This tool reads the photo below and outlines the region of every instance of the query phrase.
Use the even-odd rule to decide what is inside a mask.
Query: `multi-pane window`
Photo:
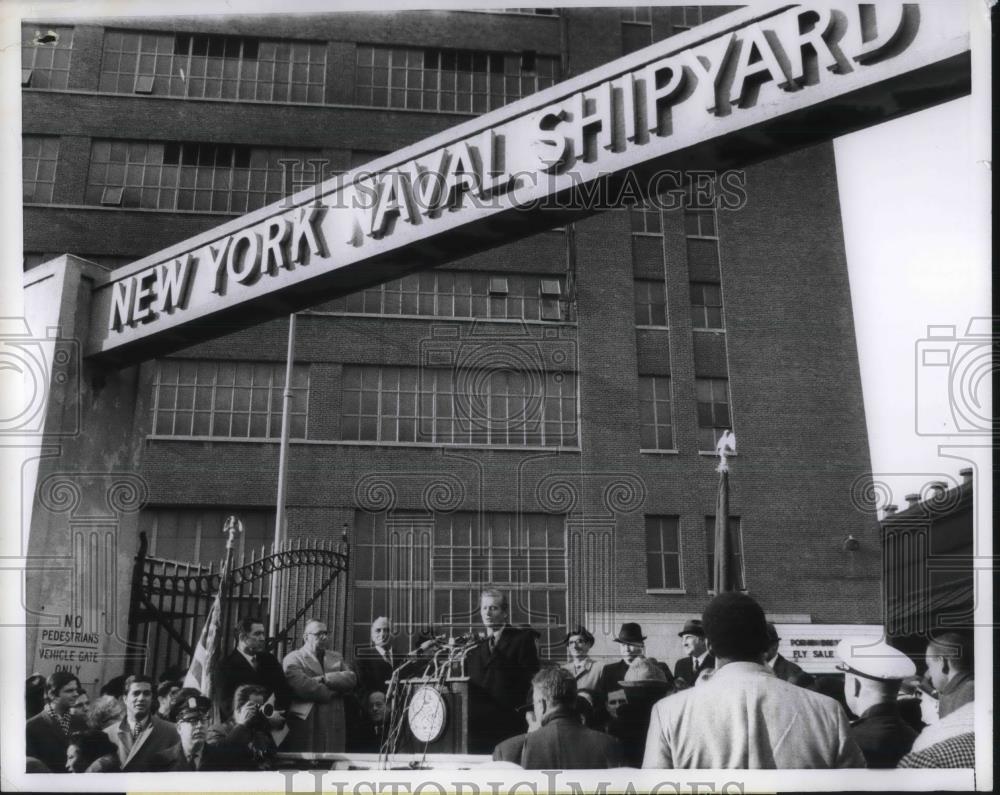
[[[258,510],[197,508],[151,508],[140,511],[138,528],[147,535],[149,555],[164,558],[177,558],[206,565],[212,562],[218,564],[224,557],[227,538],[223,530],[228,515],[236,515],[242,523],[244,532],[235,534],[233,556],[236,560],[272,542],[274,533],[274,512]]]
[[[67,89],[73,45],[73,27],[37,25],[22,25],[22,67],[21,86],[44,89]]]
[[[286,364],[278,363],[166,359],[158,362],[153,384],[152,425],[154,435],[236,438],[280,438]],[[309,394],[309,370],[307,365],[294,365],[292,374],[290,416],[290,437],[299,439],[306,438]]]
[[[323,103],[325,94],[326,44],[322,42],[275,41],[243,36],[173,33],[133,32],[108,30],[105,36],[99,91],[113,93],[137,93],[190,98],[224,99],[290,103]]]
[[[59,138],[51,136],[24,135],[22,139],[22,198],[25,203],[52,203],[56,169],[59,150]]]
[[[692,318],[692,324],[694,329],[708,329],[719,330],[725,328],[723,312],[721,284],[706,282],[690,282],[690,291]]]
[[[653,590],[678,590],[683,588],[679,523],[678,516],[646,516],[647,588]]]
[[[553,85],[557,81],[558,60],[555,56],[539,55],[532,51],[512,54],[429,48],[405,48],[361,45],[357,47],[356,98],[360,104],[396,108],[483,113]]]
[[[695,378],[698,425],[698,435],[699,451],[714,451],[719,438],[725,430],[732,429],[728,383],[727,378]]]
[[[734,581],[738,590],[746,590],[741,525],[740,517],[729,516],[727,524],[729,555],[729,562],[734,575]],[[707,557],[707,566],[709,590],[713,589],[714,582],[715,548],[715,516],[706,516],[705,521],[705,526]]]
[[[634,284],[634,300],[635,322],[637,326],[654,326],[663,327],[667,326],[666,307],[666,294],[665,281],[658,280],[635,279]]]
[[[402,278],[337,299],[325,306],[328,311],[378,315],[539,320],[566,320],[568,306],[563,297],[563,280],[557,277],[510,274],[501,275],[471,272],[428,271]]]
[[[512,625],[529,625],[541,634],[540,647],[553,647],[564,638],[567,616],[567,562],[564,518],[559,515],[468,512],[442,514],[393,512],[372,514],[358,511],[355,520],[355,536],[352,544],[353,638],[356,645],[368,645],[372,616],[387,616],[398,631],[408,638],[410,648],[419,633],[427,630],[455,637],[483,631],[478,605],[481,588],[498,587],[508,595]]]
[[[240,145],[172,142],[168,143],[108,140],[95,140],[92,144],[91,163],[85,197],[87,204],[172,210],[190,210],[210,212],[244,213],[289,195],[306,184],[309,178],[322,179],[322,171],[309,162],[321,159],[319,150],[255,147]]]
[[[526,446],[574,446],[578,444],[576,413],[576,381],[573,374],[524,370],[464,368],[451,369],[378,366],[351,366],[344,368],[341,439],[354,441],[427,443],[453,445]]]
[[[717,238],[715,218],[715,213],[713,209],[684,209],[684,218],[685,234],[689,237]]]
[[[637,205],[629,209],[631,228],[632,234],[648,234],[662,236],[663,232],[661,214],[660,208],[648,205]]]
[[[670,16],[672,29],[675,34],[696,26],[702,24],[704,20],[702,6],[674,6],[670,8]]]
[[[639,376],[640,443],[643,450],[674,450],[672,434],[672,415],[671,382],[669,376]]]
[[[629,53],[647,46],[653,42],[653,32],[651,14],[651,8],[647,6],[632,6],[620,8],[623,52]]]

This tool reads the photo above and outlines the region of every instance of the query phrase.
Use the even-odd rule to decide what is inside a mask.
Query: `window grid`
[[[651,6],[625,6],[620,9],[622,22],[635,24],[652,25],[651,14]]]
[[[563,280],[557,277],[510,274],[501,275],[474,272],[429,271],[415,274],[336,299],[323,307],[328,311],[361,314],[400,316],[427,316],[465,318],[539,320],[562,320],[569,308],[560,297],[563,292]],[[506,278],[508,289],[506,294],[491,294],[489,288],[491,279]],[[558,295],[543,293],[542,281],[558,283]]]
[[[554,84],[557,78],[558,59],[554,56],[537,55],[532,52],[509,54],[440,49],[400,48],[359,45],[357,49],[356,74],[356,99],[361,104],[382,107],[476,113],[489,111]]]
[[[356,593],[352,635],[356,645],[368,645],[371,615],[387,615],[396,630],[409,638],[411,648],[419,632],[428,629],[454,636],[483,631],[479,610],[479,591],[488,584],[509,592],[511,620],[512,624],[528,624],[542,633],[541,647],[554,647],[564,636],[567,617],[567,561],[564,517],[558,515],[460,512],[409,517],[400,512],[372,514],[360,511],[356,513],[352,563]]]
[[[450,369],[379,366],[350,366],[344,368],[341,439],[381,443],[422,443],[511,447],[528,446],[574,446],[578,445],[575,377],[568,373],[519,372],[506,370],[457,372]]]
[[[679,525],[679,516],[646,516],[647,576],[647,588],[654,590],[683,590],[683,577]]]
[[[146,33],[108,30],[105,37],[99,92],[133,94],[139,76],[154,76],[151,94],[163,96],[289,103],[323,103],[325,98],[326,44],[296,41],[273,41],[248,37],[200,34]]]
[[[52,203],[53,197],[59,149],[59,138],[54,136],[45,136],[27,135],[22,137],[22,195],[24,203]]]
[[[647,205],[639,205],[629,208],[630,221],[632,234],[645,234],[663,236],[663,228],[660,208]]]
[[[671,382],[669,376],[639,376],[640,441],[641,450],[674,450],[673,434]]]
[[[74,28],[70,27],[24,25],[22,29],[22,70],[31,70],[29,88],[67,90],[72,53]],[[37,38],[51,33],[55,34],[55,41],[44,43],[39,42]]]
[[[701,6],[675,6],[670,8],[671,21],[673,32],[676,34],[703,23],[703,15]]]
[[[685,236],[692,237],[718,239],[715,213],[714,209],[684,209]]]
[[[232,508],[221,509],[203,508],[192,509],[182,508],[152,508],[141,510],[139,517],[140,530],[146,533],[149,544],[148,553],[152,556],[171,558],[179,550],[184,550],[184,558],[205,564],[221,561],[225,554],[226,535],[221,531],[228,516],[235,512]],[[243,524],[243,532],[236,535],[234,553],[235,560],[272,542],[274,529],[274,511],[242,510],[235,511]]]
[[[158,362],[153,384],[152,426],[154,435],[226,438],[280,438],[285,364],[167,359]],[[298,439],[307,438],[309,383],[308,365],[297,365],[293,367],[292,400],[290,411],[290,437]]]
[[[741,522],[740,517],[729,516],[727,524],[727,531],[729,535],[730,561],[736,576],[736,588],[741,591],[746,590],[746,581],[744,565]],[[709,592],[713,592],[714,578],[715,530],[715,516],[705,516],[705,525]]]
[[[86,204],[101,204],[107,188],[123,188],[121,206],[173,210],[187,210],[238,214],[262,207],[287,195],[294,187],[304,185],[306,172],[321,177],[308,162],[321,157],[318,150],[252,147],[239,145],[187,143],[163,143],[111,140],[95,140],[92,144],[91,163],[85,197]],[[291,183],[286,191],[288,168],[281,161],[294,161],[290,171]]]
[[[666,304],[666,288],[663,280],[655,280],[635,279],[634,284],[634,300],[635,322],[637,326],[648,326],[667,327]]]
[[[714,451],[718,441],[724,431],[732,428],[728,382],[726,378],[695,378],[698,422],[699,451]]]
[[[703,282],[690,282],[690,291],[693,328],[698,329],[724,330],[725,326],[724,320],[721,285],[717,283]]]

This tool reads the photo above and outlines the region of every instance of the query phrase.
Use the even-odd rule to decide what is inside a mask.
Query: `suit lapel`
[[[135,756],[141,747],[152,734],[155,727],[152,717],[149,724],[146,728],[135,740],[123,765],[127,765]],[[126,722],[126,731],[128,731],[128,726]]]

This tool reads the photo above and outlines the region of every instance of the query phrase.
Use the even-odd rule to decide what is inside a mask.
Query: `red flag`
[[[728,527],[729,511],[729,493],[728,468],[720,467],[720,477],[715,516],[714,539],[714,567],[713,586],[716,593],[738,590],[732,563],[732,552]]]

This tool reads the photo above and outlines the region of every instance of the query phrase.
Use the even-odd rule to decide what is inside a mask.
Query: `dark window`
[[[35,89],[67,89],[73,45],[74,28],[70,27],[42,25],[24,25],[21,30],[22,42],[22,85]]]
[[[679,520],[678,516],[646,516],[647,589],[683,589],[681,548],[680,543]]]
[[[643,450],[674,450],[672,434],[672,413],[671,382],[669,376],[639,376],[640,442]]]
[[[22,200],[26,203],[51,203],[53,198],[55,179],[59,150],[59,138],[54,136],[24,135],[22,139]]]
[[[728,383],[728,378],[695,378],[696,390],[699,451],[714,451],[719,438],[725,430],[732,429]]]

